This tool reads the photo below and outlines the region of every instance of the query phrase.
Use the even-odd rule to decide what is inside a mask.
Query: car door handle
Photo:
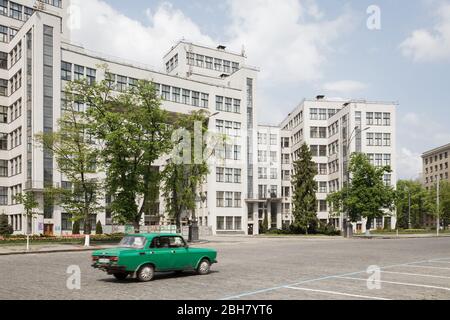
[[[147,254],[145,252],[141,252],[140,255],[143,256]]]
[[[174,250],[172,250],[172,253],[175,254],[177,252]]]

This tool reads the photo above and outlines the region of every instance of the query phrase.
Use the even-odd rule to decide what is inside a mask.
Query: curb
[[[353,236],[354,239],[361,239],[372,240],[376,239],[389,240],[409,239],[430,239],[435,238],[433,239],[444,238],[449,238],[450,236],[450,235],[440,235],[439,237],[435,235],[424,236],[416,235],[412,235],[410,236],[398,236],[400,237],[394,236]]]
[[[67,249],[53,250],[33,251],[24,251],[14,252],[0,253],[0,256],[17,255],[38,254],[58,253],[71,252],[84,252],[100,250],[105,250],[109,248],[101,247],[95,247],[97,248],[92,248],[72,249]]]

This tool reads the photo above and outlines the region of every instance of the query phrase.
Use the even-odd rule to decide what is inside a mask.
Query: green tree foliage
[[[373,219],[382,217],[386,215],[388,211],[392,211],[394,208],[395,192],[391,186],[386,186],[383,179],[384,174],[392,172],[390,167],[375,167],[371,165],[366,155],[361,153],[354,153],[351,157],[349,168],[351,176],[350,182],[339,191],[328,196],[328,200],[334,213],[348,212],[349,218],[352,222],[359,221],[362,217],[367,219],[366,229],[370,231],[370,224]]]
[[[98,221],[96,225],[96,234],[98,235],[103,234],[103,230],[102,225],[100,221]]]
[[[450,225],[450,183],[447,181],[440,181],[439,196],[439,217],[442,225],[446,228]],[[437,190],[436,185],[432,188],[431,187],[428,197],[430,205],[430,212],[435,218],[438,214],[437,205]]]
[[[83,220],[84,224],[84,234],[90,234],[92,228],[90,224],[91,216],[95,215],[100,210],[99,199],[102,193],[101,183],[97,180],[98,166],[98,148],[90,130],[91,120],[85,112],[78,107],[86,102],[86,93],[78,90],[80,86],[85,86],[85,81],[69,82],[65,90],[65,100],[62,117],[58,120],[58,131],[36,134],[36,140],[43,148],[51,151],[55,157],[59,169],[69,183],[66,187],[45,186],[45,197],[52,200],[44,202],[52,204],[56,202],[68,213],[72,215],[74,221]]]
[[[208,127],[209,119],[207,111],[202,110],[192,112],[187,115],[179,115],[175,123],[174,127],[182,130],[176,135],[175,133],[173,142],[176,146],[171,158],[168,162],[163,172],[164,181],[162,190],[166,205],[166,209],[170,216],[176,220],[177,229],[180,231],[181,225],[181,217],[183,213],[190,214],[194,220],[195,218],[196,200],[202,198],[200,187],[205,181],[206,177],[209,172],[207,161],[208,155],[208,149],[204,138],[208,131]],[[196,150],[196,146],[201,146],[200,150]]]
[[[312,155],[307,145],[303,144],[300,150],[298,159],[293,163],[294,173],[291,183],[294,189],[293,194],[293,213],[295,220],[294,222],[297,228],[303,229],[307,233],[315,230],[310,230],[318,225],[317,220],[317,199],[316,201],[317,184],[314,179],[317,174],[317,164],[312,161]]]
[[[5,236],[12,235],[13,233],[13,228],[8,222],[8,218],[5,214],[1,214],[0,217],[0,234],[1,236]]]
[[[82,101],[88,105],[87,115],[90,120],[89,130],[99,141],[99,154],[106,173],[106,192],[112,196],[112,201],[110,206],[114,219],[120,223],[132,223],[137,233],[140,229],[140,222],[144,213],[149,213],[154,206],[161,179],[160,173],[153,165],[158,158],[170,150],[170,138],[172,129],[168,122],[168,113],[160,108],[161,103],[153,85],[148,81],[140,81],[135,85],[118,93],[106,69],[106,80],[98,83],[90,84],[86,82],[80,82],[75,85],[73,90]]]
[[[427,217],[432,211],[432,204],[430,201],[430,196],[419,181],[399,180],[397,183],[396,195],[395,200],[395,204],[397,211],[397,227],[403,229],[409,229],[409,195],[411,202],[411,227],[415,229],[419,229],[424,227],[424,223]]]
[[[37,213],[34,212],[34,208],[35,209],[39,207],[39,203],[37,202],[35,198],[35,194],[32,192],[27,192],[24,194],[17,194],[15,198],[17,202],[22,204],[25,210],[24,215],[26,218],[27,224],[28,226],[28,221],[31,221],[32,219]],[[32,233],[32,230],[27,230],[28,234]]]

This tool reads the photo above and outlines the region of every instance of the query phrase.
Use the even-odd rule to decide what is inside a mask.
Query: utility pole
[[[409,187],[408,189],[408,229],[412,229],[411,222],[411,193]]]
[[[437,205],[437,235],[439,238],[440,226],[440,184],[439,175],[436,176],[437,182],[437,197],[436,201]]]

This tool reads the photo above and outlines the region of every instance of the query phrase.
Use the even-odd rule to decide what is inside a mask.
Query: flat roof
[[[422,156],[423,157],[425,157],[438,152],[444,151],[450,149],[450,143],[447,144],[433,149],[432,149],[423,153]]]

